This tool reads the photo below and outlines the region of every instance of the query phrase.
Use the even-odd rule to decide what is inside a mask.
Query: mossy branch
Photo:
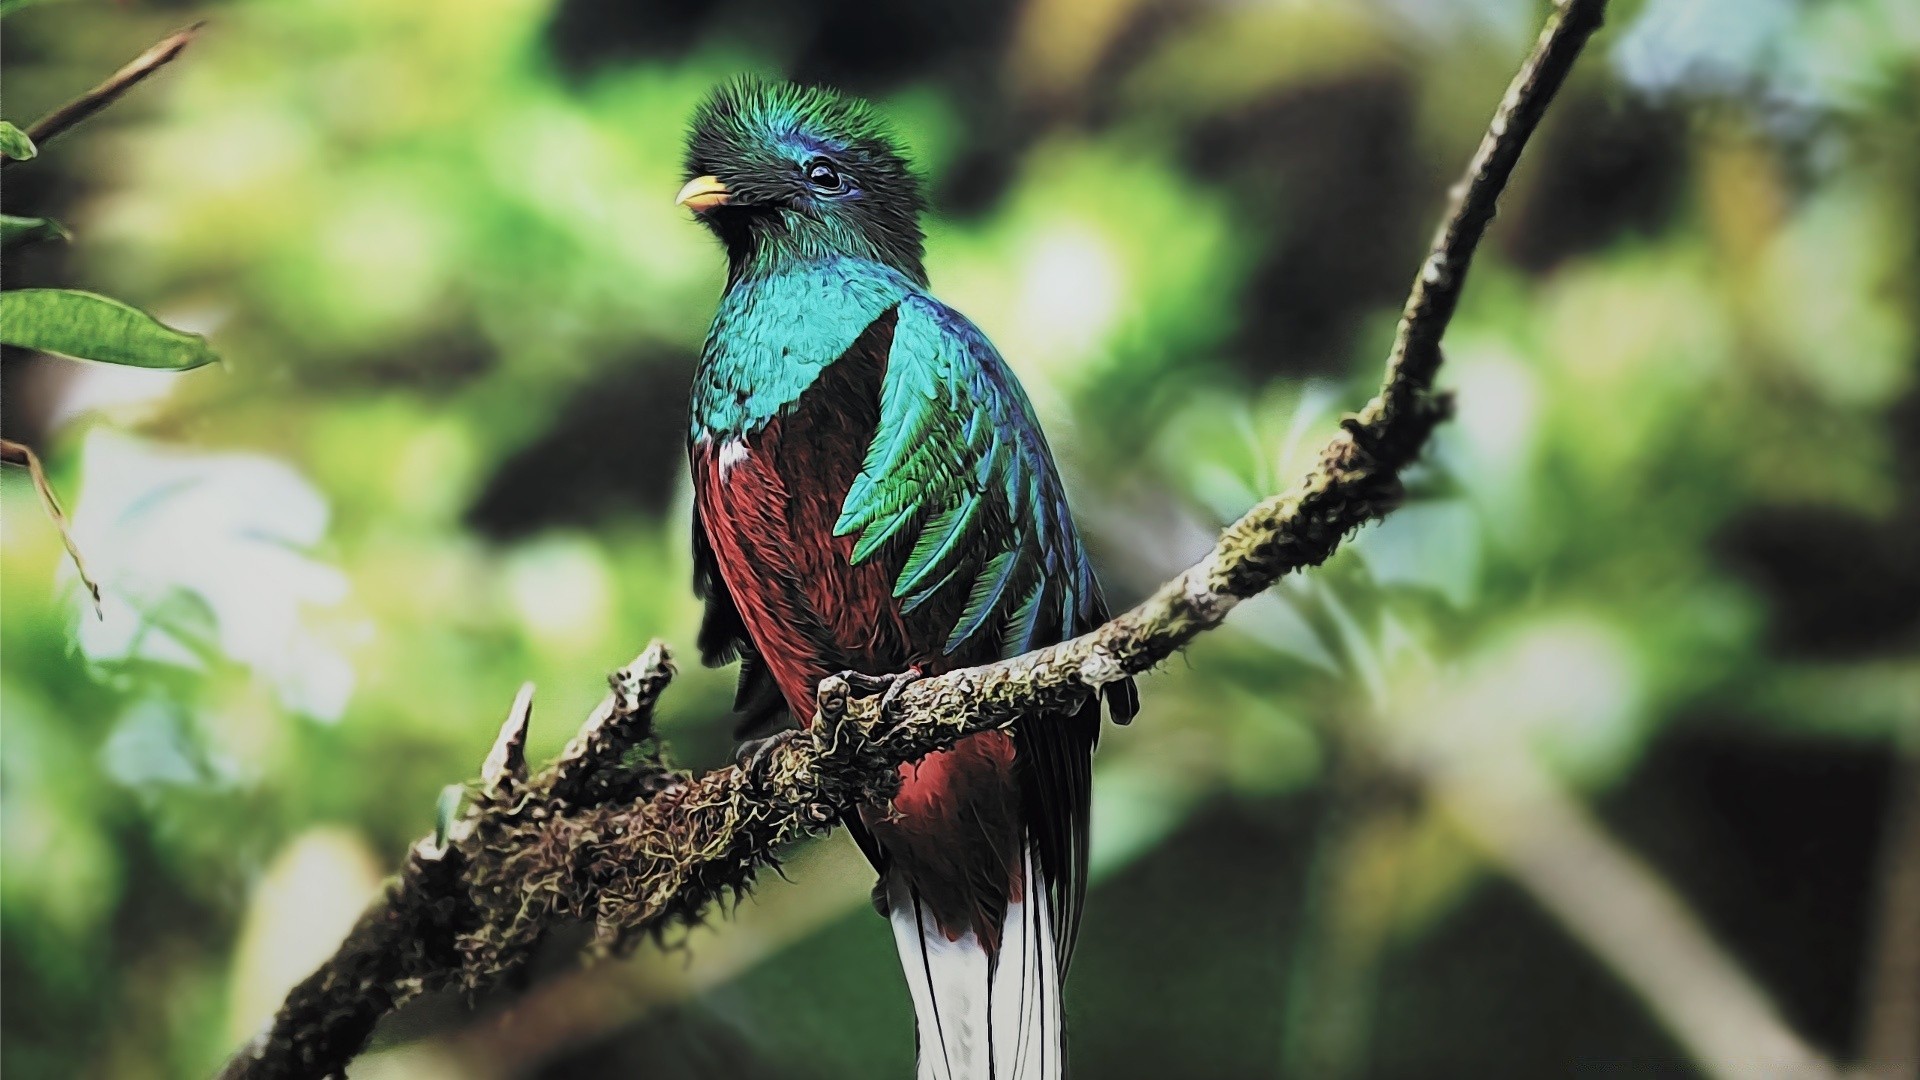
[[[833,676],[820,685],[815,723],[786,735],[749,769],[734,765],[695,778],[667,767],[651,743],[651,708],[673,672],[666,649],[658,643],[613,678],[614,691],[555,765],[529,780],[521,750],[531,702],[523,692],[489,757],[480,794],[443,846],[422,840],[387,893],[361,920],[337,955],[293,990],[267,1030],[227,1065],[223,1078],[319,1077],[340,1073],[384,1013],[427,988],[489,986],[516,972],[545,932],[571,923],[592,925],[596,952],[619,952],[738,893],[791,842],[829,830],[851,809],[891,798],[901,763],[1029,713],[1066,710],[1117,678],[1144,673],[1286,574],[1325,561],[1355,529],[1388,513],[1401,499],[1400,475],[1448,412],[1448,399],[1433,388],[1442,337],[1458,300],[1471,259],[1525,145],[1603,14],[1606,0],[1561,0],[1504,98],[1462,180],[1407,300],[1380,393],[1341,427],[1313,470],[1295,489],[1264,501],[1227,529],[1210,554],[1141,603],[1089,634],[1012,659],[914,682],[887,701],[859,677]]]
[[[327,963],[291,990],[269,1027],[225,1065],[220,1077],[305,1078],[338,1075],[365,1044],[380,1018],[420,992],[456,984],[477,988],[516,966],[547,923],[595,913],[536,907],[530,897],[565,892],[562,883],[541,880],[550,873],[566,874],[567,852],[547,843],[584,844],[583,825],[606,806],[649,807],[662,792],[687,780],[664,765],[651,741],[653,708],[674,673],[666,648],[657,642],[609,679],[610,691],[556,761],[535,777],[527,774],[523,745],[532,714],[532,690],[523,688],[482,768],[480,790],[443,842],[429,836],[414,844],[401,870]]]

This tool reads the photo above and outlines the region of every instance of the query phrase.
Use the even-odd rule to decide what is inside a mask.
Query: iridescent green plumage
[[[936,672],[1029,650],[1093,628],[1107,616],[1045,439],[1019,382],[979,329],[930,294],[921,262],[918,184],[865,106],[829,93],[776,84],[736,83],[701,110],[689,151],[687,196],[728,249],[729,281],[695,376],[691,430],[697,583],[709,606],[701,647],[711,661],[742,657],[741,705],[756,719],[784,704],[809,719],[818,680],[839,670]],[[1090,761],[1102,710],[1097,699],[968,737],[905,768],[893,806],[866,810],[846,822],[884,875],[902,950],[920,1014],[923,1053],[937,1046],[955,1080],[972,1080],[966,1062],[993,1067],[988,1042],[1042,1080],[1059,1076],[1058,981],[1071,952],[1086,881]],[[1117,719],[1130,719],[1137,705],[1130,680],[1107,686],[1104,699]],[[1003,938],[1025,952],[995,969]],[[981,997],[976,977],[1004,987]]]
[[[914,292],[900,301],[881,404],[880,425],[834,530],[840,535],[859,534],[853,557],[862,562],[895,536],[911,536],[914,542],[896,580],[894,594],[912,610],[944,589],[962,589],[968,599],[942,647],[949,653],[985,631],[1000,630],[1001,652],[1011,655],[1031,648],[1043,632],[1077,632],[1105,618],[1046,444],[1026,397],[995,350],[972,324],[925,293]]]

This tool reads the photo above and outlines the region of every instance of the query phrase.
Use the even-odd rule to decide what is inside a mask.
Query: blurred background
[[[553,754],[602,693],[602,676],[660,635],[684,658],[662,725],[682,762],[724,762],[731,677],[693,662],[684,394],[724,267],[715,243],[674,206],[684,120],[710,85],[742,69],[823,81],[876,99],[910,145],[932,189],[929,265],[937,292],[981,323],[1025,381],[1049,430],[1110,596],[1126,605],[1207,549],[1218,527],[1304,473],[1339,417],[1373,392],[1401,300],[1454,179],[1546,10],[1536,0],[727,0],[285,0],[219,3],[65,0],[6,18],[4,110],[23,125],[194,18],[213,22],[177,63],[4,179],[6,211],[57,216],[75,236],[7,259],[4,285],[96,288],[211,336],[226,365],[173,375],[7,353],[1,423],[44,455],[106,601],[96,619],[23,472],[1,486],[4,1070],[13,1078],[205,1076],[326,953],[433,816],[441,787],[474,775],[521,680],[539,683],[532,755]],[[1145,682],[1143,720],[1105,736],[1096,771],[1095,875],[1068,1005],[1081,1077],[1767,1076],[1791,1061],[1895,1062],[1920,1017],[1920,8],[1904,0],[1618,1],[1514,179],[1447,342],[1459,411],[1414,479],[1412,502],[1319,570],[1255,601]],[[839,834],[802,848],[729,916],[629,960],[580,971],[561,953],[526,986],[474,1003],[432,998],[391,1019],[357,1077],[906,1077],[912,1065],[909,1004],[858,853]]]

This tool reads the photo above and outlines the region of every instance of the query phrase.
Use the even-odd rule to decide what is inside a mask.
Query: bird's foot
[[[736,746],[734,758],[741,771],[751,777],[763,778],[774,754],[780,747],[792,741],[802,733],[799,729],[788,728],[760,738],[742,741]]]
[[[901,672],[881,675],[872,675],[856,672],[847,672],[842,675],[854,691],[864,696],[877,693],[881,695],[878,708],[882,718],[886,715],[901,692],[908,686],[924,677],[924,672],[917,664]]]
[[[874,910],[883,918],[890,918],[891,908],[886,879],[882,877],[872,888],[870,899]]]

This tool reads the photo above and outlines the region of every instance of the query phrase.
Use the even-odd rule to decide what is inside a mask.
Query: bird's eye
[[[815,159],[806,166],[805,174],[808,184],[816,191],[823,194],[837,194],[845,191],[845,180],[832,164],[824,159]]]

